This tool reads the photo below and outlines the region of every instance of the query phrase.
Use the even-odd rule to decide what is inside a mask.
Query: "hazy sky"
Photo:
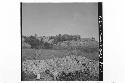
[[[80,37],[95,37],[97,41],[98,39],[98,4],[96,3],[23,3],[22,6],[22,34],[25,35],[34,35],[35,33],[39,36],[45,35],[46,36],[50,35],[65,34],[70,34],[74,35],[78,34],[82,36]]]

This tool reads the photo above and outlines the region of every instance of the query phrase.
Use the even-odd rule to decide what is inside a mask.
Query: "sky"
[[[80,35],[83,38],[88,38],[95,37],[95,38],[98,42],[99,38],[98,23],[98,3],[23,3],[22,6],[22,35],[26,35],[27,36],[31,35],[38,34],[38,36],[46,36],[62,34]]]

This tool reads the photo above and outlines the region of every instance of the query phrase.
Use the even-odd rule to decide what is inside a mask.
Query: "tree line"
[[[70,35],[66,34],[62,35],[61,34],[54,36],[49,36],[47,41],[44,41],[46,37],[47,36],[43,36],[39,38],[39,36],[38,38],[36,33],[33,37],[33,35],[29,36],[21,36],[24,38],[24,42],[32,46],[31,47],[31,48],[36,49],[41,49],[42,48],[47,49],[51,49],[53,47],[54,43],[55,45],[59,43],[58,42],[68,41],[72,41],[72,40],[76,41],[81,39],[80,35]],[[51,42],[48,41],[52,40],[51,41]]]

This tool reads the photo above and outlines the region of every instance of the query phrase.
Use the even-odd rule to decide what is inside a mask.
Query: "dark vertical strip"
[[[102,2],[98,2],[98,19],[99,33],[99,81],[103,81],[103,19],[102,12],[103,14],[102,9]]]
[[[21,80],[22,82],[22,77],[23,79],[22,74],[22,1],[20,4],[20,26],[21,30],[20,28],[21,32]]]

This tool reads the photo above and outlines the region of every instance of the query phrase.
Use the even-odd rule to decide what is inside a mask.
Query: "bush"
[[[52,44],[45,42],[44,44],[44,48],[47,49],[51,49],[52,48]]]
[[[63,72],[55,78],[57,79],[55,80],[60,81],[91,81],[89,80],[94,81],[98,81],[99,80],[98,76],[90,75],[90,74],[89,70],[83,71],[79,70],[81,71],[76,71],[67,73]]]
[[[23,71],[21,71],[22,76],[21,74],[21,80],[23,81],[27,81],[32,80],[36,78],[36,75],[32,72],[27,72],[27,73]]]

